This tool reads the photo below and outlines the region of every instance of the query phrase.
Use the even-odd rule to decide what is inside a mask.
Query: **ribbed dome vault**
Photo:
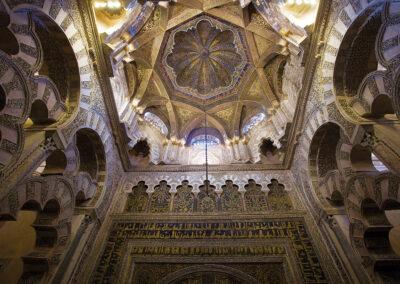
[[[203,99],[207,99],[228,91],[233,88],[238,81],[245,68],[247,60],[239,34],[231,27],[214,19],[204,16],[186,24],[171,33],[164,56],[164,63],[167,70],[168,76],[177,90],[183,93]]]

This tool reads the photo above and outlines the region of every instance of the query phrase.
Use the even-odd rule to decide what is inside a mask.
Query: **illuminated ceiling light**
[[[95,1],[94,3],[94,7],[98,9],[105,8],[107,6],[107,2],[101,1]]]
[[[98,9],[102,9],[106,8],[111,9],[120,9],[122,6],[121,2],[117,0],[111,0],[107,1],[95,1],[94,3],[94,7]]]
[[[108,7],[112,9],[118,9],[122,6],[121,5],[120,1],[108,1],[107,4]]]
[[[159,0],[158,5],[162,7],[167,8],[169,4],[169,1],[160,1]]]
[[[317,4],[317,0],[287,0],[280,3],[284,3],[284,5],[309,5],[313,6]]]

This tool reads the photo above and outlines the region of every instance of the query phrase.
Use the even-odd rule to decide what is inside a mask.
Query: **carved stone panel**
[[[268,186],[270,190],[268,194],[268,203],[271,210],[289,210],[293,209],[292,203],[288,194],[289,193],[285,191],[283,184],[278,183],[278,181],[274,180],[273,180],[271,184]]]
[[[243,204],[242,197],[238,190],[238,187],[234,185],[230,182],[225,186],[223,187],[223,191],[221,195],[221,203],[222,211],[231,212],[239,212],[243,211]]]
[[[142,181],[141,183],[140,183],[132,189],[132,193],[129,194],[128,197],[126,205],[125,211],[130,212],[145,212],[147,208],[148,199],[148,195],[146,192],[146,187]]]
[[[169,192],[170,188],[167,184],[166,182],[161,182],[160,185],[159,185],[155,187],[155,191],[151,194],[149,212],[152,213],[160,213],[169,212],[170,207],[171,195]]]
[[[197,197],[197,211],[204,213],[218,212],[218,209],[217,201],[218,197],[217,195],[214,191],[214,187],[212,186],[201,186],[200,188],[200,192]]]
[[[249,212],[255,212],[266,211],[268,210],[267,199],[266,193],[261,191],[261,187],[255,184],[250,184],[247,188],[244,197],[245,195],[245,200],[246,210]]]
[[[192,187],[190,186],[186,183],[185,182],[182,186],[178,186],[177,191],[174,198],[173,205],[173,212],[185,213],[189,213],[193,212],[194,200],[194,196],[192,192]]]

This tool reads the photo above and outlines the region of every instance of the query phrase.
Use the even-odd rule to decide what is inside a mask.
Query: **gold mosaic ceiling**
[[[186,138],[190,131],[201,126],[204,120],[204,108],[207,112],[209,126],[218,129],[223,137],[240,136],[244,121],[256,113],[263,112],[268,116],[276,109],[282,96],[281,92],[274,87],[275,82],[268,75],[269,64],[273,64],[275,58],[287,56],[287,42],[266,23],[260,14],[250,5],[243,9],[239,3],[230,0],[212,1],[189,1],[170,2],[168,7],[157,6],[144,26],[135,35],[123,40],[128,43],[126,48],[129,52],[129,58],[125,64],[133,66],[136,75],[130,78],[128,84],[136,86],[132,93],[132,100],[138,108],[145,111],[150,110],[160,116],[169,127],[169,135],[179,138]],[[111,42],[110,46],[115,49]]]
[[[209,99],[229,91],[238,83],[244,71],[247,64],[247,58],[241,38],[236,29],[230,26],[208,16],[203,15],[177,28],[170,33],[160,66],[165,70],[175,89],[176,93],[181,93],[185,95],[192,96],[204,100]]]

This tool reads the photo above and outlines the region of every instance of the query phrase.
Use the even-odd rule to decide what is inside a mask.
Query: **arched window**
[[[192,146],[199,147],[205,147],[206,143],[207,145],[208,146],[212,146],[219,145],[220,143],[220,139],[212,135],[207,135],[207,139],[206,140],[206,135],[202,134],[204,135],[198,135],[192,138],[191,143]]]
[[[265,117],[266,117],[264,113],[259,113],[250,118],[244,126],[242,130],[242,134],[246,135],[251,129],[265,119]]]
[[[166,125],[163,121],[163,120],[158,117],[158,116],[151,112],[146,112],[144,115],[144,119],[148,122],[155,127],[159,129],[162,134],[167,135],[168,133],[168,129]]]
[[[223,143],[223,138],[220,132],[215,128],[209,127],[206,128],[202,127],[198,127],[200,128],[193,129],[188,136],[186,140],[187,142],[187,146],[192,146],[198,148],[202,148],[206,146],[204,145],[211,146],[215,146]]]
[[[386,172],[390,170],[380,161],[380,159],[373,153],[371,153],[371,157],[372,163],[375,169],[380,172]]]

